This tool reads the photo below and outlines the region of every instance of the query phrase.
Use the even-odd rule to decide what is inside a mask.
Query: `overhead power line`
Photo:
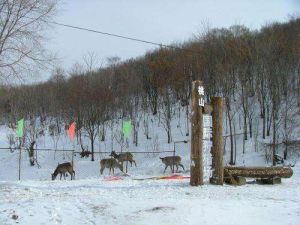
[[[200,52],[189,49],[184,48],[170,45],[159,43],[155,42],[127,36],[116,34],[111,33],[97,30],[89,28],[81,27],[73,25],[61,23],[53,21],[46,21],[41,18],[39,18],[47,23],[48,23],[69,28],[74,29],[85,31],[99,34],[124,39],[137,42],[149,44],[161,47],[183,51],[199,54],[201,54]],[[25,16],[23,17],[29,19],[33,20],[37,20],[37,18],[27,17],[29,16]],[[9,14],[6,12],[1,12],[4,13]]]
[[[165,44],[155,42],[141,39],[122,35],[105,32],[93,29],[76,26],[52,21],[48,23],[69,28],[85,31],[99,34],[124,39],[132,41],[144,43],[167,48],[184,51],[200,54],[200,52],[189,49],[179,47]]]
[[[109,36],[113,36],[113,37],[125,39],[133,41],[145,43],[162,47],[175,47],[173,46],[167,45],[149,41],[126,36],[104,32],[92,29],[80,27],[72,25],[62,24],[64,23],[53,22],[49,22],[56,25],[57,25],[66,27],[75,29],[80,30],[96,33]]]

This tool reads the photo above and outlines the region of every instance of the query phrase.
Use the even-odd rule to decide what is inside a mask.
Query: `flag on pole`
[[[130,136],[132,128],[131,121],[132,120],[127,120],[129,121],[125,121],[124,120],[123,125],[122,131],[125,138],[128,138]]]
[[[20,138],[23,137],[23,132],[24,134],[23,130],[24,132],[24,118],[18,121],[18,125],[16,133],[16,136]]]
[[[71,140],[73,140],[75,137],[75,130],[76,126],[74,121],[69,127],[68,131],[68,135]]]

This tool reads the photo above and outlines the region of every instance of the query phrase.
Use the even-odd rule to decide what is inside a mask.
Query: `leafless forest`
[[[223,96],[226,102],[225,106],[227,131],[231,145],[231,163],[234,164],[234,134],[239,125],[244,132],[244,140],[254,137],[255,121],[260,121],[259,136],[263,139],[269,137],[273,144],[292,141],[297,122],[294,118],[299,114],[300,96],[300,19],[294,18],[283,24],[276,23],[267,25],[258,31],[252,31],[243,26],[233,26],[228,29],[212,29],[184,43],[173,45],[174,48],[161,48],[147,53],[141,57],[125,61],[121,61],[116,57],[109,58],[107,67],[95,67],[95,57],[92,53],[86,56],[82,66],[75,66],[70,72],[58,67],[54,72],[52,76],[47,82],[31,85],[1,87],[1,93],[0,97],[2,124],[14,127],[18,118],[24,118],[34,123],[38,117],[41,124],[55,135],[67,126],[70,122],[75,121],[77,125],[77,135],[80,140],[81,130],[88,134],[92,153],[96,137],[103,141],[106,137],[106,131],[112,127],[117,120],[131,118],[134,128],[134,144],[139,145],[139,135],[144,135],[150,139],[147,126],[150,122],[150,117],[156,116],[164,128],[168,143],[172,141],[171,121],[179,116],[186,121],[186,136],[189,136],[191,84],[193,80],[203,80],[205,87],[206,101],[210,102],[210,96]],[[287,158],[288,151],[284,151]],[[143,124],[143,129],[138,128]]]

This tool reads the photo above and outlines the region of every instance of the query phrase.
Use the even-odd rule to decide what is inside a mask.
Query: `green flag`
[[[18,121],[18,125],[16,133],[17,137],[23,137],[24,123],[24,118]]]
[[[123,123],[123,127],[122,131],[125,138],[128,138],[130,135],[132,127],[131,122],[131,120],[127,120],[129,121],[124,121]]]

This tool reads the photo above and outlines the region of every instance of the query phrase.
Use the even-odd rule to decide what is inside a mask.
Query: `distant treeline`
[[[157,116],[165,129],[170,143],[172,136],[170,123],[178,111],[184,112],[183,116],[187,124],[185,135],[189,135],[189,128],[191,88],[192,81],[198,79],[204,81],[206,98],[209,103],[211,96],[223,96],[225,100],[226,119],[231,137],[231,149],[233,158],[234,128],[237,114],[243,115],[241,120],[244,133],[244,139],[252,138],[254,121],[260,119],[262,124],[260,134],[263,138],[272,135],[275,142],[278,138],[289,139],[290,127],[288,119],[290,116],[289,112],[295,112],[300,105],[300,19],[294,18],[286,23],[274,23],[263,27],[258,31],[252,31],[243,26],[233,26],[227,29],[212,29],[192,40],[175,46],[178,48],[161,48],[147,53],[142,57],[121,62],[116,60],[111,60],[110,66],[95,70],[76,71],[76,68],[67,76],[63,71],[59,70],[46,82],[39,84],[14,87],[2,87],[0,96],[1,112],[4,122],[13,126],[18,119],[23,117],[29,119],[39,117],[42,121],[48,118],[66,124],[74,120],[90,137],[92,149],[97,135],[102,134],[101,139],[105,138],[105,129],[118,119],[129,118],[133,121],[135,143],[138,144],[137,132],[140,122],[147,126],[149,116]],[[279,132],[280,123],[286,128],[286,133]],[[285,122],[282,112],[287,113]],[[147,131],[143,132],[148,138]]]

